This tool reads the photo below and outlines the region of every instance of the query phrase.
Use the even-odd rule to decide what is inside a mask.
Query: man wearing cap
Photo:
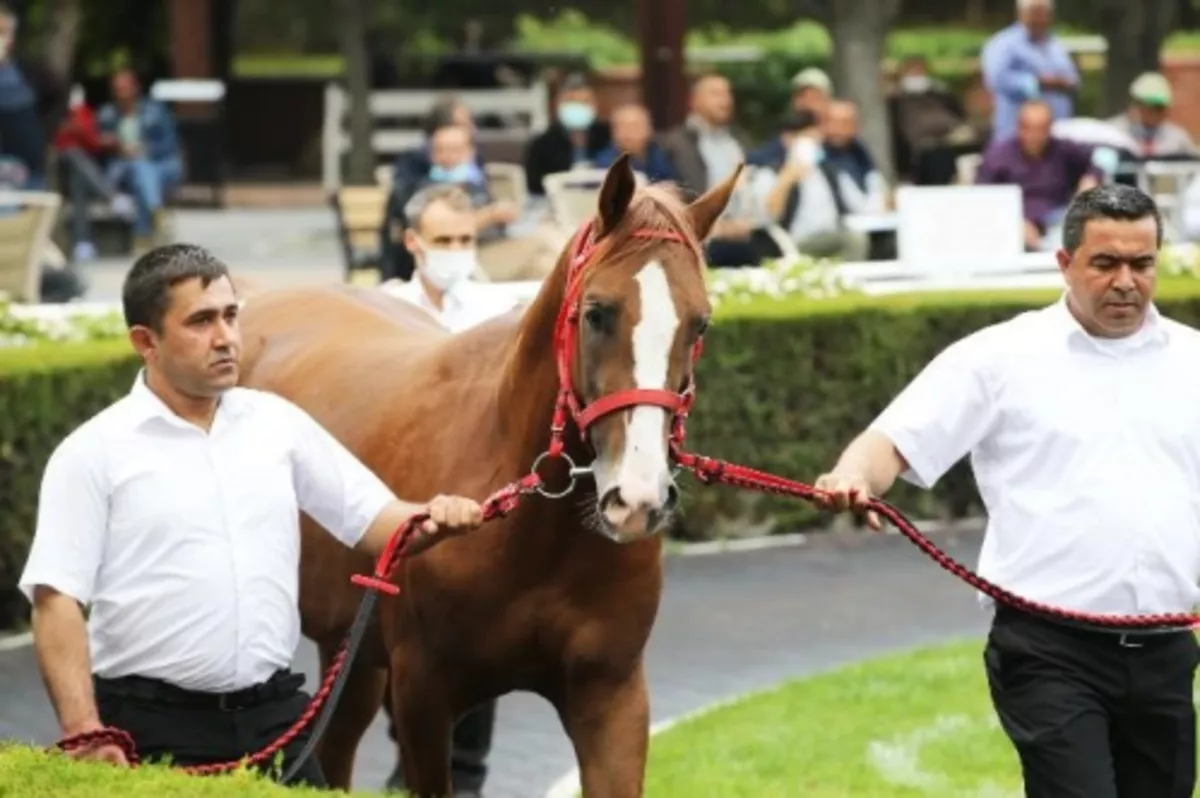
[[[1200,152],[1185,129],[1168,119],[1172,98],[1171,84],[1161,73],[1148,72],[1139,76],[1130,86],[1130,106],[1126,111],[1111,118],[1109,122],[1136,142],[1140,148],[1134,154],[1141,158],[1184,155],[1200,157]]]
[[[791,102],[792,110],[797,113],[803,110],[808,110],[814,112],[819,120],[823,120],[833,92],[832,82],[824,71],[815,67],[811,67],[802,70],[795,75],[792,80],[792,95]]]

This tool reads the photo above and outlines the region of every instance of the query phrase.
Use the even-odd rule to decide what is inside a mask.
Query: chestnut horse
[[[647,754],[649,712],[643,653],[657,613],[661,590],[661,535],[678,498],[668,451],[671,414],[661,406],[631,402],[586,426],[586,438],[568,423],[565,453],[592,472],[569,498],[529,495],[508,515],[405,561],[395,575],[401,594],[383,597],[317,754],[331,785],[348,789],[357,746],[380,707],[388,681],[407,788],[420,797],[450,794],[450,745],[453,720],[483,701],[517,690],[539,693],[555,706],[577,754],[584,794],[590,798],[630,798],[641,795]],[[337,286],[263,292],[249,297],[242,312],[245,361],[243,384],[283,395],[310,413],[402,497],[422,501],[442,492],[481,498],[528,473],[547,449],[560,384],[555,357],[555,325],[566,295],[571,252],[567,250],[528,307],[452,336],[434,327],[421,310],[371,289]],[[582,274],[580,315],[570,371],[581,406],[622,391],[680,391],[691,378],[691,351],[706,327],[710,312],[700,243],[726,206],[741,169],[689,205],[663,184],[636,189],[628,159],[620,158],[607,172],[591,229],[594,245]],[[373,560],[338,543],[304,518],[300,580],[303,633],[319,646],[323,668],[329,666],[364,594],[349,578],[372,571]],[[563,460],[550,458],[537,467],[552,494],[569,483]]]

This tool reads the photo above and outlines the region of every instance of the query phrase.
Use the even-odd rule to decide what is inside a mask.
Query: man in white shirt
[[[396,498],[383,482],[300,408],[277,395],[239,387],[239,302],[226,266],[201,247],[181,243],[152,250],[135,262],[124,284],[123,305],[131,342],[145,364],[130,393],[78,427],[52,452],[42,481],[35,535],[19,587],[33,604],[32,625],[39,665],[65,737],[112,725],[130,733],[143,759],[170,756],[177,765],[194,765],[235,760],[264,748],[296,721],[309,702],[300,676],[287,670],[301,635],[298,607],[299,514],[305,512],[346,545],[377,556],[397,528],[422,507]],[[415,550],[482,523],[481,507],[467,498],[435,496]],[[304,784],[325,783],[316,758],[309,759],[296,778]],[[107,745],[82,752],[82,756],[122,762],[120,749]],[[285,749],[285,769],[308,737],[306,732]]]
[[[882,496],[898,476],[927,489],[968,452],[989,519],[978,573],[1019,596],[1070,610],[1107,614],[1186,613],[1200,600],[1200,363],[1200,332],[1159,315],[1153,303],[1161,222],[1153,200],[1133,187],[1106,185],[1079,193],[1068,209],[1058,261],[1068,288],[1060,302],[978,331],[943,350],[844,452],[833,470],[815,483],[830,495],[829,507],[862,509],[869,496]],[[996,713],[1020,757],[1028,798],[1190,798],[1197,777],[1193,677],[1200,653],[1192,633],[1125,633],[1053,620],[999,605],[983,656]]]
[[[416,266],[413,279],[407,282],[394,279],[381,284],[382,289],[423,309],[450,331],[457,332],[513,309],[517,304],[506,284],[483,283],[476,279],[481,273],[478,262],[475,211],[466,192],[454,185],[435,185],[419,191],[406,205],[405,214],[412,224],[404,233],[404,244],[413,255]]]

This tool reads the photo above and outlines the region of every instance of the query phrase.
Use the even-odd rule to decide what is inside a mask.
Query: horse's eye
[[[615,308],[605,305],[595,304],[587,307],[584,313],[584,320],[590,330],[600,333],[611,333],[615,318]]]

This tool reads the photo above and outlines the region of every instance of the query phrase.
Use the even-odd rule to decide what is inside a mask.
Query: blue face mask
[[[464,163],[448,169],[439,165],[432,165],[429,172],[429,178],[435,182],[448,182],[457,183],[472,182],[474,175],[474,171],[470,164]]]
[[[566,128],[573,131],[586,129],[592,124],[595,118],[595,111],[591,106],[585,103],[573,102],[568,102],[559,105],[557,109],[557,117],[561,124]]]

